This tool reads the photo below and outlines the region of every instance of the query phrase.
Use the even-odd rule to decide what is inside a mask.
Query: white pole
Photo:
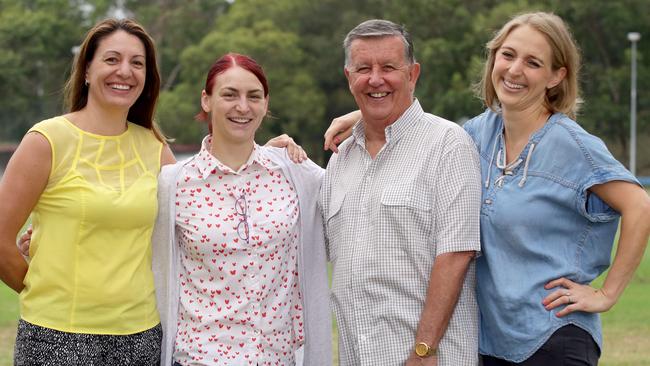
[[[637,79],[637,43],[640,39],[640,34],[636,32],[631,32],[627,34],[628,39],[631,43],[631,88],[630,119],[630,170],[632,174],[636,176],[636,132],[637,128],[636,123],[636,113],[637,91],[636,83]]]

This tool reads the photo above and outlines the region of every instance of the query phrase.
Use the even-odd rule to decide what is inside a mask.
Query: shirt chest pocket
[[[400,185],[395,185],[384,190],[381,196],[381,203],[377,217],[378,225],[390,228],[404,238],[427,237],[431,231],[432,221],[432,203],[426,192],[418,191],[412,187],[405,188]]]

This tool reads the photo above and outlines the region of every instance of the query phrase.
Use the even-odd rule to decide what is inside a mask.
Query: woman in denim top
[[[484,103],[490,108],[464,125],[480,151],[483,188],[481,219],[482,256],[477,260],[477,291],[481,317],[480,350],[485,365],[596,365],[603,344],[599,313],[609,310],[618,300],[642,258],[650,230],[650,199],[633,175],[614,159],[601,140],[588,133],[573,120],[579,105],[578,88],[579,53],[571,35],[560,17],[546,13],[530,13],[517,16],[505,25],[487,45],[487,58],[483,78],[479,87]],[[619,244],[614,260],[602,288],[590,287],[590,282],[608,268],[619,216],[622,216]]]
[[[599,313],[609,310],[618,300],[640,262],[650,233],[650,199],[633,175],[614,159],[601,140],[587,132],[574,121],[579,104],[578,87],[579,53],[571,35],[561,18],[547,13],[530,13],[517,16],[505,25],[487,45],[487,61],[479,90],[488,110],[463,125],[476,144],[480,154],[483,185],[481,220],[482,256],[477,259],[477,292],[481,318],[479,346],[484,366],[501,365],[596,365],[603,344]],[[356,111],[335,119],[325,134],[325,148],[337,151],[336,145],[350,135],[350,128],[361,116]],[[593,288],[588,284],[609,267],[612,247],[620,215],[622,224],[616,256],[602,288]]]

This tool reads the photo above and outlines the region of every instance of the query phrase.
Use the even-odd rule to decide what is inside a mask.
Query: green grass
[[[16,326],[19,312],[18,307],[17,294],[2,283],[0,281],[0,365],[4,366],[13,365],[13,348],[15,337]]]
[[[650,251],[646,250],[645,254],[632,280],[615,306],[609,311],[602,314],[604,341],[603,350],[600,365],[605,366],[650,366]],[[595,287],[601,286],[606,273],[593,282]]]

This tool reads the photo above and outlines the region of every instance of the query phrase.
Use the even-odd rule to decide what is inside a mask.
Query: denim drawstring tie
[[[531,143],[531,145],[528,151],[525,162],[524,167],[523,174],[522,178],[518,184],[519,188],[523,187],[527,179],[529,165],[533,151],[535,147],[535,143]]]
[[[495,152],[496,154],[496,164],[497,168],[502,170],[502,175],[495,180],[495,184],[499,187],[502,187],[505,177],[513,174],[514,169],[523,162],[524,162],[524,167],[522,179],[519,181],[518,185],[520,188],[524,186],[528,176],[528,170],[533,151],[535,147],[535,143],[531,143],[530,147],[526,156],[525,162],[520,158],[506,165],[506,147],[503,135],[501,132],[494,143],[486,181],[485,182],[485,188],[489,188],[492,168],[492,164],[495,160]],[[502,147],[497,151],[497,145],[499,142]]]

